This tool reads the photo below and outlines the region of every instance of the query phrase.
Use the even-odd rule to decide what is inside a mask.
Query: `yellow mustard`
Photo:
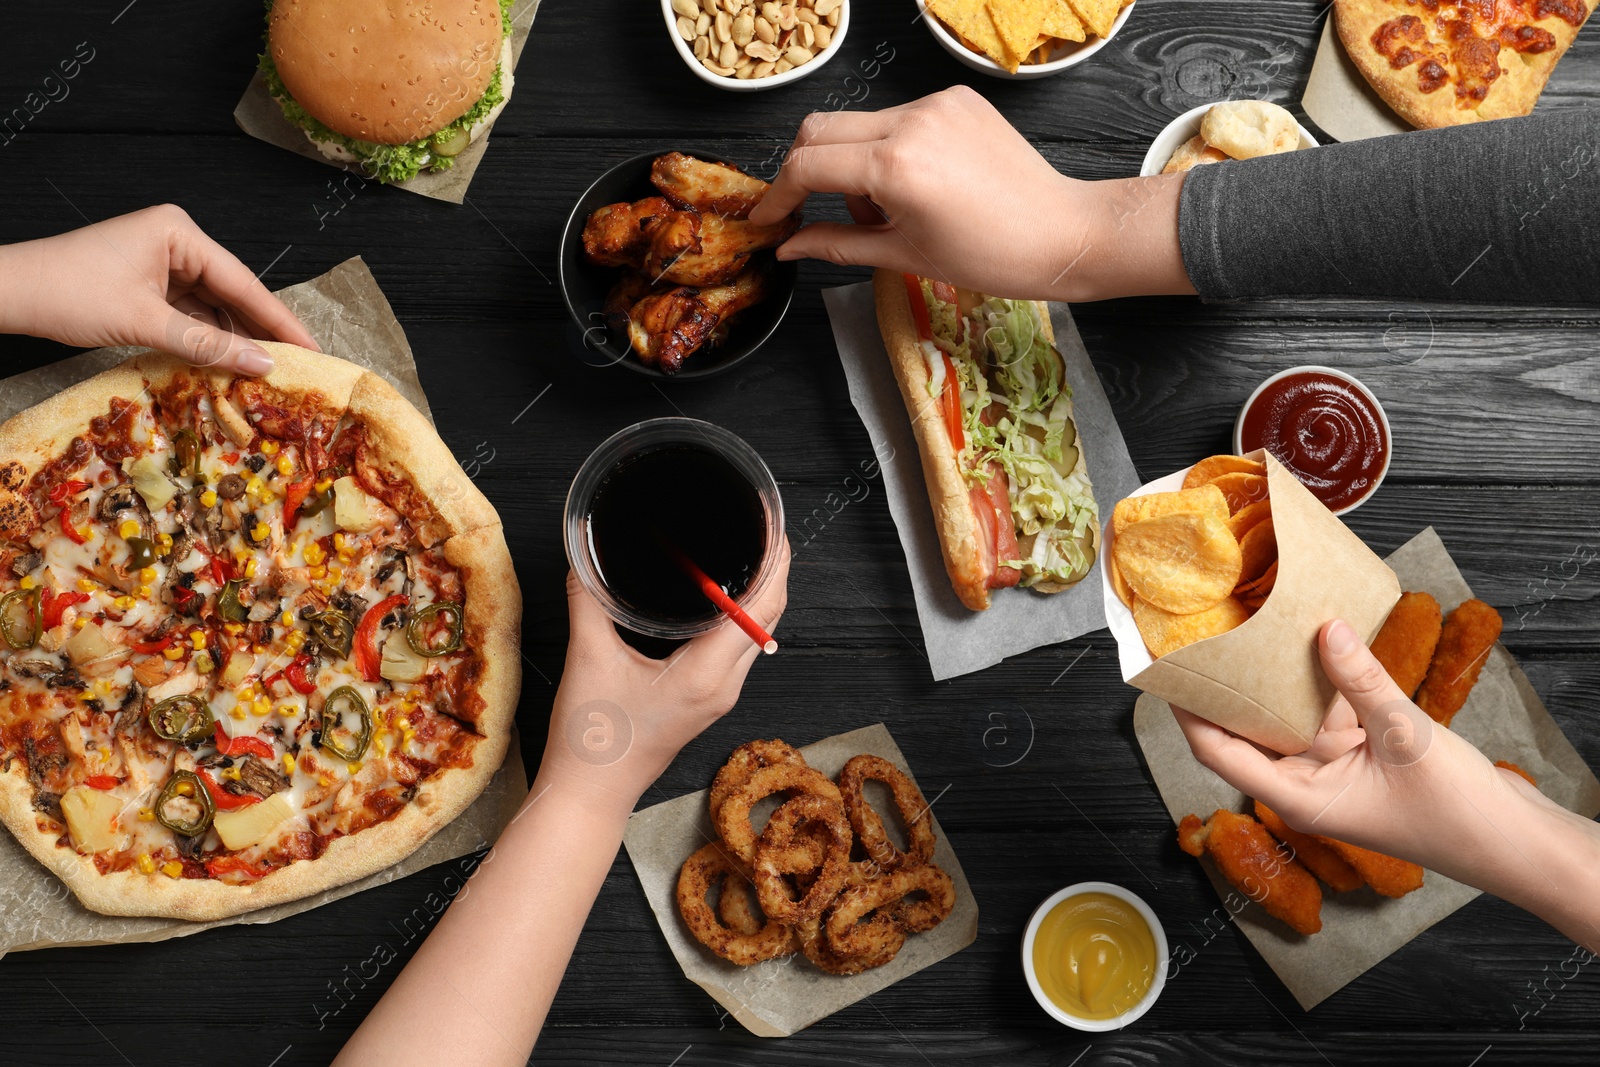
[[[1068,1014],[1088,1020],[1113,1019],[1139,1004],[1152,986],[1157,958],[1156,946],[1148,923],[1130,903],[1103,892],[1087,892],[1062,900],[1047,913],[1037,931],[1033,949],[1033,963],[1039,984],[1051,1001]]]

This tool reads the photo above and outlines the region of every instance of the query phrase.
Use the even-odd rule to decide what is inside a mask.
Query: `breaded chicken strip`
[[[1401,897],[1421,887],[1424,879],[1424,868],[1416,864],[1326,837],[1317,838],[1332,848],[1380,895],[1393,898]]]
[[[1442,612],[1436,599],[1426,592],[1405,592],[1400,598],[1371,644],[1371,650],[1407,698],[1414,698],[1426,675],[1440,638],[1442,622]]]
[[[1257,799],[1253,804],[1256,816],[1272,835],[1292,849],[1296,857],[1316,876],[1337,892],[1349,892],[1366,884],[1360,874],[1326,843],[1312,835],[1304,834],[1289,827],[1276,812]]]
[[[1193,857],[1207,852],[1226,879],[1269,913],[1302,934],[1311,935],[1321,930],[1322,893],[1315,878],[1298,862],[1284,853],[1263,826],[1251,817],[1219,808],[1205,824],[1193,813],[1184,817],[1178,827],[1179,846]]]
[[[1452,611],[1443,626],[1438,646],[1432,664],[1416,698],[1417,705],[1447,728],[1453,717],[1461,708],[1478,679],[1482,667],[1501,632],[1502,620],[1497,610],[1480,600],[1468,599]]]

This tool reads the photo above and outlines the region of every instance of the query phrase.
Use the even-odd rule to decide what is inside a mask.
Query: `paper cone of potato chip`
[[[1400,595],[1399,583],[1391,569],[1273,457],[1262,450],[1245,457],[1265,464],[1271,527],[1277,543],[1276,573],[1269,592],[1252,615],[1231,596],[1210,612],[1170,620],[1200,633],[1208,627],[1225,631],[1187,643],[1154,657],[1124,597],[1129,591],[1128,576],[1116,572],[1114,522],[1106,523],[1100,563],[1107,624],[1117,639],[1124,681],[1280,753],[1294,754],[1309,748],[1336,693],[1321,667],[1315,640],[1324,622],[1344,618],[1365,641],[1372,639]],[[1181,490],[1186,470],[1143,485],[1132,497]],[[1220,486],[1235,517],[1252,503],[1234,491],[1245,478],[1232,478]],[[1216,522],[1195,520],[1188,526],[1214,528]]]

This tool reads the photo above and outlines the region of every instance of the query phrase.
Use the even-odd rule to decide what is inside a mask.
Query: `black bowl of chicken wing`
[[[598,178],[576,203],[564,229],[559,259],[562,294],[578,331],[585,361],[595,365],[619,365],[652,378],[680,380],[705,378],[725,372],[755,352],[772,336],[787,310],[796,285],[797,264],[777,261],[772,250],[800,227],[798,215],[772,226],[756,227],[745,216],[765,192],[766,183],[709,154],[668,152],[643,153],[619,164]]]

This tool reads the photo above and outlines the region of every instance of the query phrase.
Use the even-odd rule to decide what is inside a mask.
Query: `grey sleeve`
[[[1202,165],[1188,172],[1181,194],[1179,233],[1185,267],[1200,296],[1207,300],[1296,295],[1340,295],[1518,303],[1600,304],[1600,109],[1568,109],[1530,116],[1359,141],[1248,161]]]

